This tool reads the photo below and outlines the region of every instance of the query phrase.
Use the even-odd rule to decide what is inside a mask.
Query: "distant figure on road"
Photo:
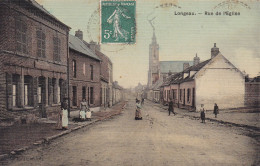
[[[215,102],[214,111],[213,113],[215,114],[215,118],[217,118],[217,114],[219,114],[219,109],[217,104]]]
[[[136,97],[136,103],[139,101]]]
[[[203,103],[202,105],[201,103],[200,114],[202,122],[200,123],[205,123],[205,111]]]
[[[135,116],[135,120],[142,120],[141,109],[141,104],[139,100],[137,100],[136,105],[136,111]]]
[[[171,112],[175,115],[177,114],[174,112],[173,102],[174,101],[170,100],[168,109],[169,113],[169,117]]]
[[[141,105],[144,105],[144,98],[142,98]]]

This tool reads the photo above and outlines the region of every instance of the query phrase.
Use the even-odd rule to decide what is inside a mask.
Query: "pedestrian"
[[[80,120],[83,121],[86,119],[86,112],[88,108],[88,102],[87,104],[86,99],[83,99],[81,103],[80,104]]]
[[[68,98],[64,97],[66,98],[63,98],[63,100],[61,104],[61,125],[62,129],[68,129]]]
[[[135,116],[135,120],[142,120],[141,109],[141,104],[139,100],[137,100],[136,105],[136,111]]]
[[[217,114],[219,114],[219,109],[217,104],[215,102],[214,109],[213,113],[215,114],[215,118],[217,118]]]
[[[203,103],[202,105],[201,103],[200,114],[202,122],[200,123],[205,123],[205,111]]]
[[[142,98],[141,106],[142,105],[144,105],[144,98]]]
[[[170,99],[168,110],[169,112],[169,117],[171,112],[175,115],[177,114],[174,112],[173,102],[174,101]]]

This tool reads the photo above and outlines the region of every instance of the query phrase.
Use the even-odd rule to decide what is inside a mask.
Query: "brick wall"
[[[258,106],[259,108],[260,104],[260,82],[246,82],[245,87],[245,105],[248,106]]]
[[[19,107],[17,113],[22,115],[33,114],[38,117],[41,113],[41,108],[38,107],[38,98],[37,93],[38,79],[42,76],[47,79],[51,78],[66,80],[67,66],[67,58],[68,50],[67,48],[69,27],[55,20],[51,17],[43,14],[41,10],[31,7],[29,1],[24,1],[0,1],[0,18],[1,22],[0,27],[0,54],[1,62],[0,66],[1,70],[4,74],[0,73],[0,87],[1,91],[0,98],[0,108],[7,109],[7,105],[11,106],[10,102],[11,102],[10,94],[12,94],[11,78],[13,74],[18,74],[22,79],[25,76],[30,76],[33,80],[32,97],[29,98],[34,101],[29,110],[25,107]],[[26,51],[24,52],[17,50],[17,22],[18,18],[25,26],[26,32],[25,31],[26,41]],[[45,35],[45,57],[39,57],[37,53],[38,48],[37,37],[37,30],[41,30]],[[58,104],[48,104],[48,99],[46,96],[46,102],[44,106],[46,110],[46,114],[56,114],[60,107]],[[60,40],[60,61],[54,61],[54,37],[58,37]],[[24,87],[20,82],[18,88]],[[23,98],[19,98],[18,102],[22,102]],[[64,87],[62,91],[65,95]],[[16,112],[11,107],[11,111]],[[5,83],[5,87],[1,85]]]
[[[82,86],[86,87],[86,98],[89,102],[88,93],[88,88],[93,86],[94,90],[94,103],[89,106],[94,107],[100,106],[100,87],[101,89],[100,80],[100,62],[83,54],[82,54],[70,49],[69,67],[70,79],[70,92],[71,106],[73,105],[72,100],[73,94],[72,90],[73,91],[72,87],[75,86],[77,87],[77,107],[79,107],[82,100]],[[73,77],[73,70],[72,61],[75,60],[76,62],[76,69],[77,71],[76,78]],[[93,65],[93,80],[91,80],[90,65]],[[85,74],[84,76],[83,69],[83,64],[85,64]]]

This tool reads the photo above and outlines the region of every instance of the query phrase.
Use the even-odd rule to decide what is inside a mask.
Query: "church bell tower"
[[[155,32],[153,30],[153,35],[151,44],[149,46],[149,64],[148,81],[148,87],[150,87],[159,79],[160,75],[160,71],[159,54],[159,45],[156,40]]]

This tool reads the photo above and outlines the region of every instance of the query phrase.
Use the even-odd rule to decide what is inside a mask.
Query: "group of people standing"
[[[69,121],[68,116],[68,98],[65,97],[61,103],[61,109],[58,115],[58,121],[57,126],[58,124],[58,129],[64,129],[64,130],[68,129],[68,125]],[[80,105],[79,119],[82,121],[87,120],[91,120],[91,114],[92,114],[89,108],[88,101],[87,103],[86,99],[83,99],[83,100]]]
[[[206,116],[205,112],[207,111],[204,109],[204,104],[201,104],[200,112],[200,116],[202,121],[201,123],[205,123]],[[219,109],[217,104],[215,102],[213,113],[215,116],[215,118],[217,118],[217,114],[219,114]]]

